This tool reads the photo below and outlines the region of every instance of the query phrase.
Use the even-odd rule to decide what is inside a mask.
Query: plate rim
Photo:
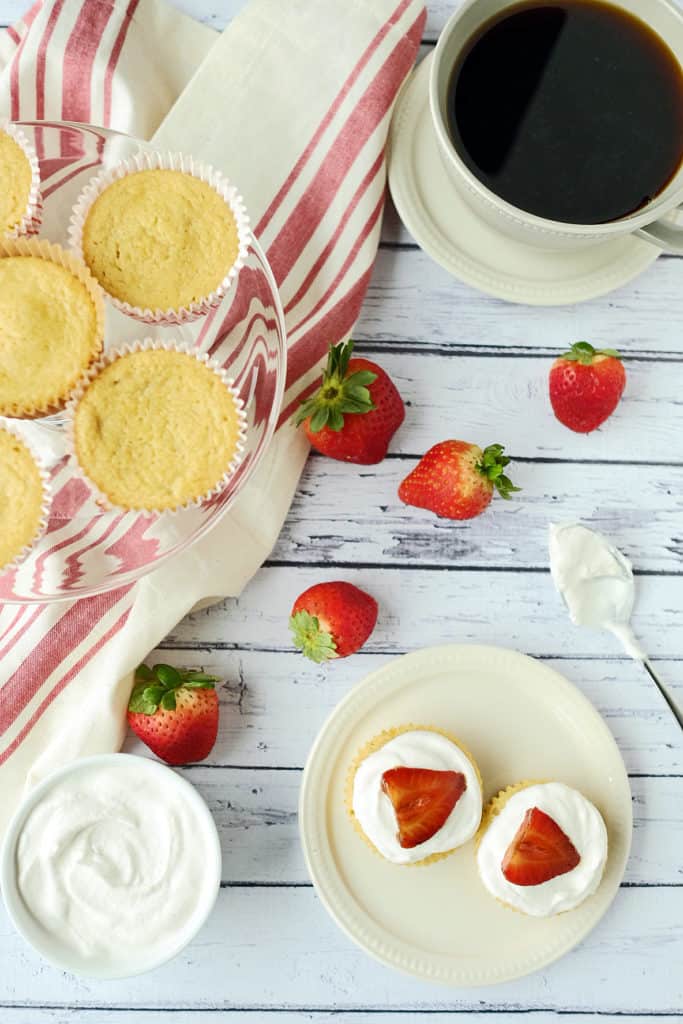
[[[336,925],[364,952],[381,963],[411,976],[457,988],[483,987],[510,981],[526,976],[555,962],[580,943],[601,920],[611,905],[619,890],[629,858],[633,831],[632,796],[626,768],[619,748],[602,716],[581,690],[544,661],[500,645],[454,643],[418,649],[393,658],[364,677],[352,687],[326,718],[313,743],[304,768],[298,804],[299,835],[307,870],[319,899]],[[327,889],[326,873],[336,874],[336,882],[345,891],[354,913],[365,913],[339,876],[330,850],[326,814],[321,815],[319,806],[315,806],[315,790],[323,790],[325,804],[336,758],[325,753],[327,743],[335,748],[348,723],[349,710],[367,689],[381,687],[385,676],[389,676],[387,686],[406,685],[400,676],[406,665],[409,670],[427,661],[433,671],[440,660],[448,663],[466,657],[512,660],[541,672],[574,701],[591,717],[612,757],[616,757],[621,773],[615,780],[620,786],[619,798],[623,805],[624,841],[620,859],[613,867],[613,879],[608,883],[602,879],[603,900],[587,915],[584,904],[583,922],[547,953],[542,953],[524,965],[494,972],[454,966],[454,958],[448,954],[423,953],[420,963],[414,958],[415,948],[393,937],[394,954],[386,952],[380,942],[371,947],[342,912]],[[328,844],[326,864],[321,863],[323,841]],[[425,969],[423,960],[431,958],[436,964],[434,968]],[[399,676],[394,684],[391,679],[397,671]],[[331,764],[325,774],[325,759]],[[580,907],[571,913],[580,913]]]

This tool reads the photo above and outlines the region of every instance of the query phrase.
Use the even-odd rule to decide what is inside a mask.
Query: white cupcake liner
[[[246,210],[241,196],[223,175],[208,165],[197,162],[194,158],[180,153],[155,152],[141,152],[94,177],[82,191],[73,209],[69,229],[70,244],[83,260],[83,229],[90,208],[106,188],[123,177],[140,171],[159,169],[183,172],[209,184],[228,205],[236,222],[238,237],[238,253],[234,263],[219,285],[210,294],[180,309],[155,310],[133,306],[107,293],[114,306],[123,313],[146,324],[173,325],[188,323],[204,315],[220,303],[246,261],[251,234]]]
[[[83,262],[77,259],[75,255],[55,243],[33,238],[20,238],[16,239],[0,238],[0,257],[31,256],[55,263],[67,270],[84,285],[93,303],[96,314],[96,331],[102,353],[104,343],[105,311],[102,289]],[[50,415],[61,410],[67,402],[74,387],[78,386],[78,379],[70,391],[49,405],[35,406],[33,410],[22,413],[12,414],[0,411],[0,415],[14,419],[33,419]]]
[[[24,153],[31,167],[32,178],[28,201],[23,217],[13,229],[4,233],[4,238],[12,239],[37,234],[41,225],[43,208],[39,162],[35,149],[19,126],[7,120],[0,120],[0,131],[8,135],[17,143]]]
[[[52,498],[52,493],[49,474],[42,460],[37,454],[32,445],[15,425],[0,417],[0,432],[5,432],[17,438],[29,452],[38,470],[41,479],[43,499],[38,529],[31,541],[20,550],[11,560],[0,566],[0,575],[18,567],[22,563],[45,533],[47,529]]]
[[[149,338],[127,343],[116,350],[109,352],[89,368],[67,405],[66,445],[69,456],[79,475],[93,491],[97,503],[103,510],[118,513],[152,514],[159,516],[172,516],[189,509],[198,508],[218,495],[224,490],[242,462],[246,444],[247,422],[244,405],[234,384],[221,365],[206,354],[189,349],[183,345]],[[135,353],[149,350],[161,350],[183,353],[195,359],[209,368],[217,375],[230,393],[235,404],[239,424],[237,445],[232,460],[216,485],[198,498],[191,499],[172,509],[132,508],[116,505],[93,481],[79,462],[75,443],[75,411],[89,385],[101,371],[121,357]]]

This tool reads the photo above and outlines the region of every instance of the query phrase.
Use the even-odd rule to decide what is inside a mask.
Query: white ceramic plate
[[[489,985],[520,977],[553,962],[581,941],[605,913],[620,885],[628,856],[632,827],[631,796],[626,771],[616,744],[597,711],[573,685],[539,661],[506,649],[471,645],[454,645],[419,651],[390,662],[358,684],[338,706],[320,731],[305,768],[300,803],[300,828],[308,868],[321,900],[339,926],[364,950],[386,964],[428,980],[459,986]],[[577,788],[596,804],[606,820],[609,837],[608,861],[599,891],[575,910],[549,919],[533,919],[500,906],[483,888],[476,871],[473,841],[444,860],[426,867],[393,866],[371,850],[351,825],[344,804],[345,779],[360,746],[386,728],[410,723],[439,726],[457,735],[478,760],[487,799],[506,785],[525,779],[557,779]]]
[[[654,262],[660,253],[659,249],[631,235],[573,252],[564,253],[540,250],[508,238],[478,217],[454,188],[442,163],[430,116],[428,88],[432,54],[422,61],[401,92],[391,124],[389,160],[389,184],[396,207],[404,223],[419,245],[454,277],[486,293],[514,302],[532,305],[553,305],[572,304],[605,294],[631,280]]]

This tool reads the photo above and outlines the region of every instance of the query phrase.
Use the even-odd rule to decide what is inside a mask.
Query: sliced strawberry
[[[570,840],[553,818],[535,806],[527,811],[521,825],[506,852],[502,862],[502,871],[506,879],[513,884],[520,886],[529,886],[538,885],[574,869],[580,863],[580,855]]]
[[[392,802],[398,826],[397,837],[402,848],[412,848],[424,843],[442,828],[466,788],[466,781],[464,773],[398,766],[384,772],[382,778],[382,788]]]

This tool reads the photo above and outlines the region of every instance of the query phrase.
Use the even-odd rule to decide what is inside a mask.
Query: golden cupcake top
[[[21,147],[9,133],[0,130],[0,235],[12,232],[20,223],[26,212],[32,185],[32,170],[28,158]]]
[[[207,183],[181,171],[161,169],[149,169],[128,174],[106,187],[87,213],[83,229],[82,248],[85,261],[104,289],[113,297],[143,310],[180,310],[210,295],[220,284],[235,263],[239,252],[238,225],[228,203]]]
[[[16,435],[0,427],[0,569],[15,559],[36,537],[40,530],[43,511],[44,493],[42,479],[37,465],[27,446]]]
[[[0,414],[12,416],[33,416],[53,410],[62,405],[84,371],[102,349],[101,325],[94,298],[84,282],[66,267],[37,255],[5,255],[0,254]]]
[[[127,509],[158,511],[173,509],[204,496],[219,484],[237,453],[242,420],[234,396],[217,374],[203,363],[185,352],[154,349],[135,352],[117,357],[91,381],[75,406],[73,434],[75,454],[83,472],[112,505]]]

